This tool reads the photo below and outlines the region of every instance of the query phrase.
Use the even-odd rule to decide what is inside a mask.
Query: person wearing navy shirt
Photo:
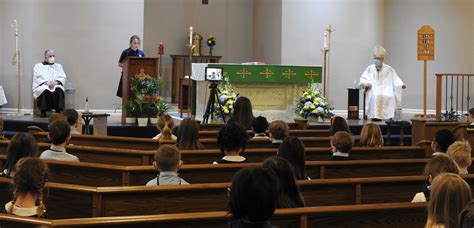
[[[140,37],[137,35],[133,35],[130,39],[130,47],[122,51],[122,53],[119,60],[118,66],[123,69],[123,63],[127,57],[145,57],[145,53],[141,50],[139,49],[141,41],[140,42]],[[119,84],[116,95],[119,97],[122,97],[122,82],[123,72],[122,72]]]

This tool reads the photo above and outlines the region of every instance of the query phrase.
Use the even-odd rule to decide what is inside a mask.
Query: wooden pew
[[[55,161],[47,161],[50,172],[48,177],[50,181],[62,183],[75,184],[79,184],[91,186],[137,186],[144,185],[150,180],[156,177],[157,172],[153,166],[124,166],[100,164],[95,163]],[[360,177],[406,176],[414,176],[421,175],[425,166],[429,159],[388,159],[384,160],[335,161],[316,162],[312,161],[306,162],[307,175],[313,179],[353,178]],[[243,167],[250,166],[261,166],[263,163],[246,163],[244,164],[206,164],[184,165],[179,172],[181,177],[189,183],[216,183],[231,182],[234,174]],[[5,160],[5,156],[0,156],[0,160]]]
[[[187,212],[199,212],[217,210],[227,210],[228,190],[230,183],[204,184],[198,184],[175,186],[157,186],[117,187],[92,187],[48,182],[46,186],[49,193],[45,203],[52,218],[88,217],[113,216],[142,215]],[[401,176],[395,177],[360,178],[302,181],[298,181],[307,206],[325,206],[382,203],[409,202],[417,192],[423,191],[425,184],[425,176]],[[10,179],[0,178],[0,201],[2,205],[12,199],[9,191]],[[474,175],[468,175],[464,177],[472,187],[474,184]]]
[[[221,129],[224,125],[223,123],[212,123],[208,124],[199,124],[199,130],[202,131],[206,131],[210,130],[217,131]],[[302,125],[298,125],[297,123],[293,122],[289,122],[287,123],[291,131],[292,130],[305,130],[306,128],[306,126]]]
[[[302,228],[311,227],[331,228],[336,227],[346,227],[349,223],[352,228],[381,227],[393,228],[404,227],[423,227],[426,221],[426,209],[429,203],[392,203],[390,204],[377,204],[361,205],[339,206],[311,207],[287,209],[277,209],[272,220],[272,225],[280,227],[298,227]],[[215,227],[226,227],[230,219],[230,216],[227,211],[213,211],[211,212],[181,213],[171,214],[107,217],[62,219],[49,219],[27,218],[9,215],[0,214],[0,221],[6,222],[13,227],[17,227],[21,225],[31,225],[55,227],[86,226],[131,227],[131,226],[150,227],[172,227],[176,228],[189,227],[204,228]]]
[[[78,157],[82,162],[86,162],[117,165],[151,165],[154,159],[155,150],[144,150],[122,149],[102,147],[78,146],[70,145],[66,147],[68,152]],[[359,160],[384,159],[425,158],[425,147],[417,146],[386,146],[384,147],[354,147],[351,153],[351,158]],[[206,149],[202,150],[181,150],[182,159],[185,164],[209,164],[220,159],[224,155],[217,149]],[[262,162],[267,158],[277,154],[277,148],[252,148],[246,150],[243,154],[249,162]],[[332,154],[330,147],[306,147],[306,156],[308,161],[320,161],[329,160]],[[0,141],[0,154],[6,154],[8,142]],[[50,145],[45,143],[39,143],[39,152],[49,149]]]
[[[302,129],[298,129],[294,130],[290,130],[289,133],[290,136],[301,137],[326,137],[330,136],[330,130],[314,129],[308,129],[300,130]],[[218,132],[218,130],[206,130],[202,131],[203,130],[199,131],[199,135],[200,139],[209,138],[217,138]],[[254,132],[252,131],[247,131],[250,137],[254,137]]]
[[[69,143],[74,145],[87,146],[103,147],[145,150],[155,150],[159,147],[160,141],[147,138],[120,137],[116,136],[107,136],[85,135],[73,135]],[[300,137],[300,138],[306,147],[330,147],[330,137]],[[248,148],[261,148],[270,147],[271,145],[269,139],[250,139],[246,146]],[[217,149],[217,140],[214,138],[204,138],[199,141],[208,149]],[[32,135],[40,142],[45,142],[48,132],[36,132]],[[174,144],[175,142],[171,140],[165,140],[160,142],[166,144]]]

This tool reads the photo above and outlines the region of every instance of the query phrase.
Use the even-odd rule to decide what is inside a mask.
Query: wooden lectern
[[[130,88],[131,86],[132,80],[135,75],[143,74],[148,75],[154,78],[158,78],[158,71],[159,73],[158,64],[158,58],[152,58],[144,57],[146,58],[134,57],[128,57],[125,61],[123,65],[122,90],[122,116],[121,121],[124,125],[126,117],[126,110],[125,106],[126,102],[135,98],[133,93]]]
[[[357,88],[348,88],[348,118],[346,119],[350,119],[359,120],[359,89]]]

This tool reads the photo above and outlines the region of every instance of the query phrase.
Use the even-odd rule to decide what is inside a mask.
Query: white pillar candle
[[[323,46],[324,50],[328,50],[329,49],[329,45],[328,32],[326,31],[325,30],[324,35]]]
[[[189,45],[192,45],[192,40],[193,32],[193,28],[191,25],[190,29],[189,40]]]

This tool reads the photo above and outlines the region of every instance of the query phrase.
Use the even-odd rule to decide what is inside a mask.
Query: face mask
[[[48,60],[48,61],[50,64],[54,64],[55,60],[55,58],[54,57],[50,57]]]
[[[376,59],[375,58],[373,62],[376,67],[380,68],[382,64],[380,60]]]

